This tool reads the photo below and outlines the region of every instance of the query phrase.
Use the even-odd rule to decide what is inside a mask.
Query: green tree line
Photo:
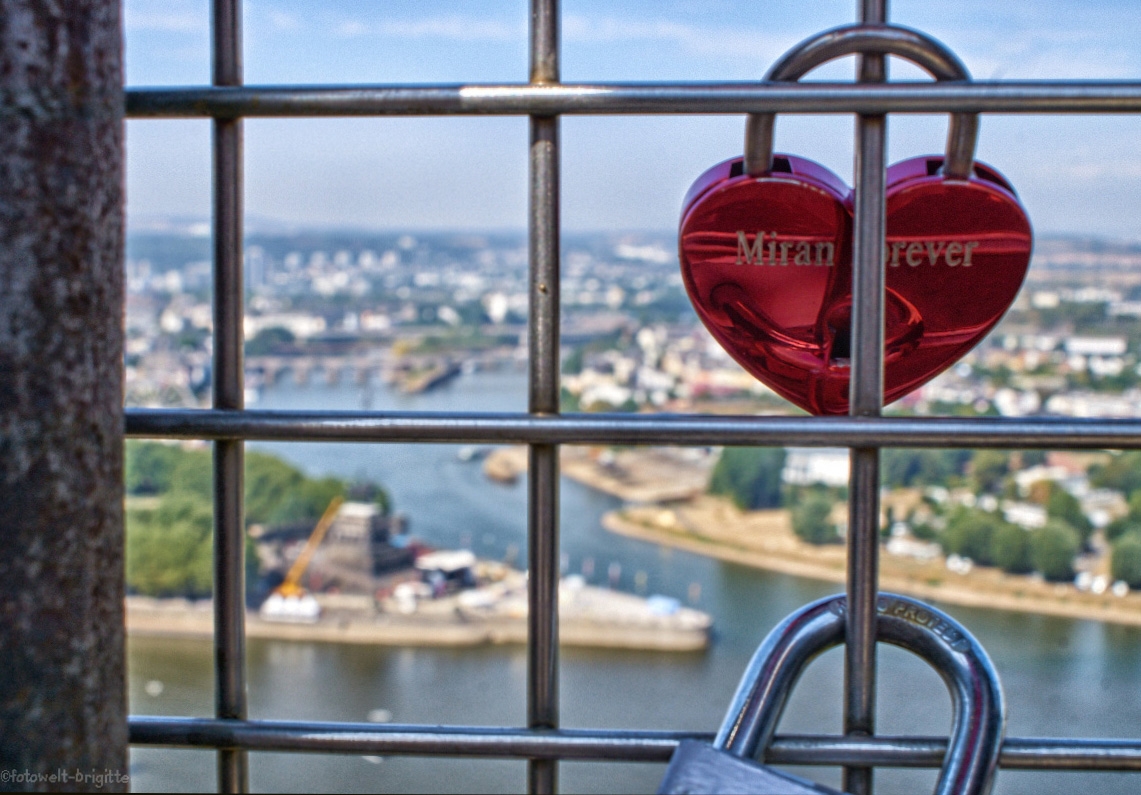
[[[916,537],[939,542],[946,554],[959,554],[981,565],[996,566],[1012,574],[1038,572],[1051,582],[1073,579],[1075,556],[1089,547],[1094,528],[1075,497],[1053,483],[1043,483],[1031,497],[1046,509],[1047,524],[1029,531],[1008,521],[999,513],[959,505],[930,523],[913,527]],[[832,505],[845,497],[842,491],[817,486],[794,488],[781,484],[786,452],[779,448],[725,448],[711,475],[709,493],[727,496],[742,510],[788,507],[794,532],[805,541],[816,544],[837,542],[840,538],[830,519]],[[936,486],[968,488],[976,494],[1007,498],[1018,496],[1013,475],[1022,468],[1044,463],[1046,453],[1039,451],[885,449],[881,459],[882,482],[889,488]],[[1111,544],[1111,575],[1135,588],[1141,587],[1141,451],[1115,455],[1106,463],[1089,469],[1091,486],[1118,490],[1128,495],[1129,513],[1106,527],[1105,536]]]
[[[130,592],[159,597],[179,596],[198,598],[211,595],[212,585],[213,515],[213,459],[209,449],[186,449],[179,445],[129,440],[125,452],[125,485],[128,498],[126,516],[126,582]],[[335,478],[312,478],[274,455],[250,450],[245,457],[245,506],[247,523],[273,526],[318,519],[335,496],[374,500],[385,514],[391,509],[387,492],[374,484],[350,484]],[[246,553],[247,583],[252,585],[257,579],[257,555],[249,539]]]
[[[1123,580],[1133,588],[1141,588],[1141,451],[1129,451],[1112,456],[1107,463],[1090,467],[1090,486],[1119,490],[1127,495],[1128,512],[1125,516],[1111,522],[1105,529],[1106,539],[1112,544],[1111,575],[1116,579]]]

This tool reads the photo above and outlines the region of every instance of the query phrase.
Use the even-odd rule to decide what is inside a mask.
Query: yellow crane
[[[305,546],[292,565],[282,583],[274,589],[274,593],[286,598],[291,597],[299,598],[307,592],[300,584],[300,580],[307,568],[313,555],[327,533],[344,501],[343,497],[339,495],[332,499],[307,541]]]

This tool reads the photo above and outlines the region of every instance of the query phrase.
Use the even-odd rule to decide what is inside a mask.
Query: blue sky
[[[525,226],[527,121],[521,118],[250,120],[246,121],[246,201],[248,214],[308,226],[346,226],[385,229],[521,229]],[[459,83],[524,82],[527,77],[527,2],[474,0],[245,0],[245,78],[249,84],[314,83]],[[566,81],[714,81],[758,79],[782,52],[814,32],[853,21],[856,0],[758,3],[753,0],[562,0],[562,79]],[[569,117],[562,121],[563,210],[566,229],[673,229],[686,187],[708,166],[741,152],[744,122],[741,116]],[[1141,240],[1141,117],[983,116],[978,155],[1005,173],[1020,193],[1038,233],[1075,232]],[[891,20],[931,33],[956,51],[977,79],[1141,79],[1141,3],[1067,0],[1015,4],[973,0],[955,3],[891,2]],[[128,123],[128,211],[131,219],[171,215],[207,217],[209,210],[209,122],[163,120]],[[208,0],[125,0],[127,85],[201,85],[209,82]],[[849,180],[852,168],[851,116],[787,116],[778,121],[778,149],[817,159]],[[892,116],[888,149],[892,160],[941,150],[945,117]],[[813,74],[821,79],[849,80],[852,64],[839,61]],[[893,59],[892,74],[898,79],[916,79],[920,73]]]

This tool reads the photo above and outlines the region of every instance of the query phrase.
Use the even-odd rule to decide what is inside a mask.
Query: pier
[[[403,646],[461,647],[494,644],[525,644],[527,640],[527,607],[525,574],[511,569],[501,581],[444,597],[418,600],[410,613],[393,598],[374,603],[372,598],[316,595],[323,608],[321,620],[308,624],[267,621],[251,610],[246,615],[248,637],[294,641]],[[659,597],[645,598],[585,584],[579,577],[565,577],[560,586],[560,642],[566,646],[684,652],[702,651],[709,646],[713,619],[707,614]],[[127,597],[127,630],[130,635],[210,639],[214,628],[211,601]]]

